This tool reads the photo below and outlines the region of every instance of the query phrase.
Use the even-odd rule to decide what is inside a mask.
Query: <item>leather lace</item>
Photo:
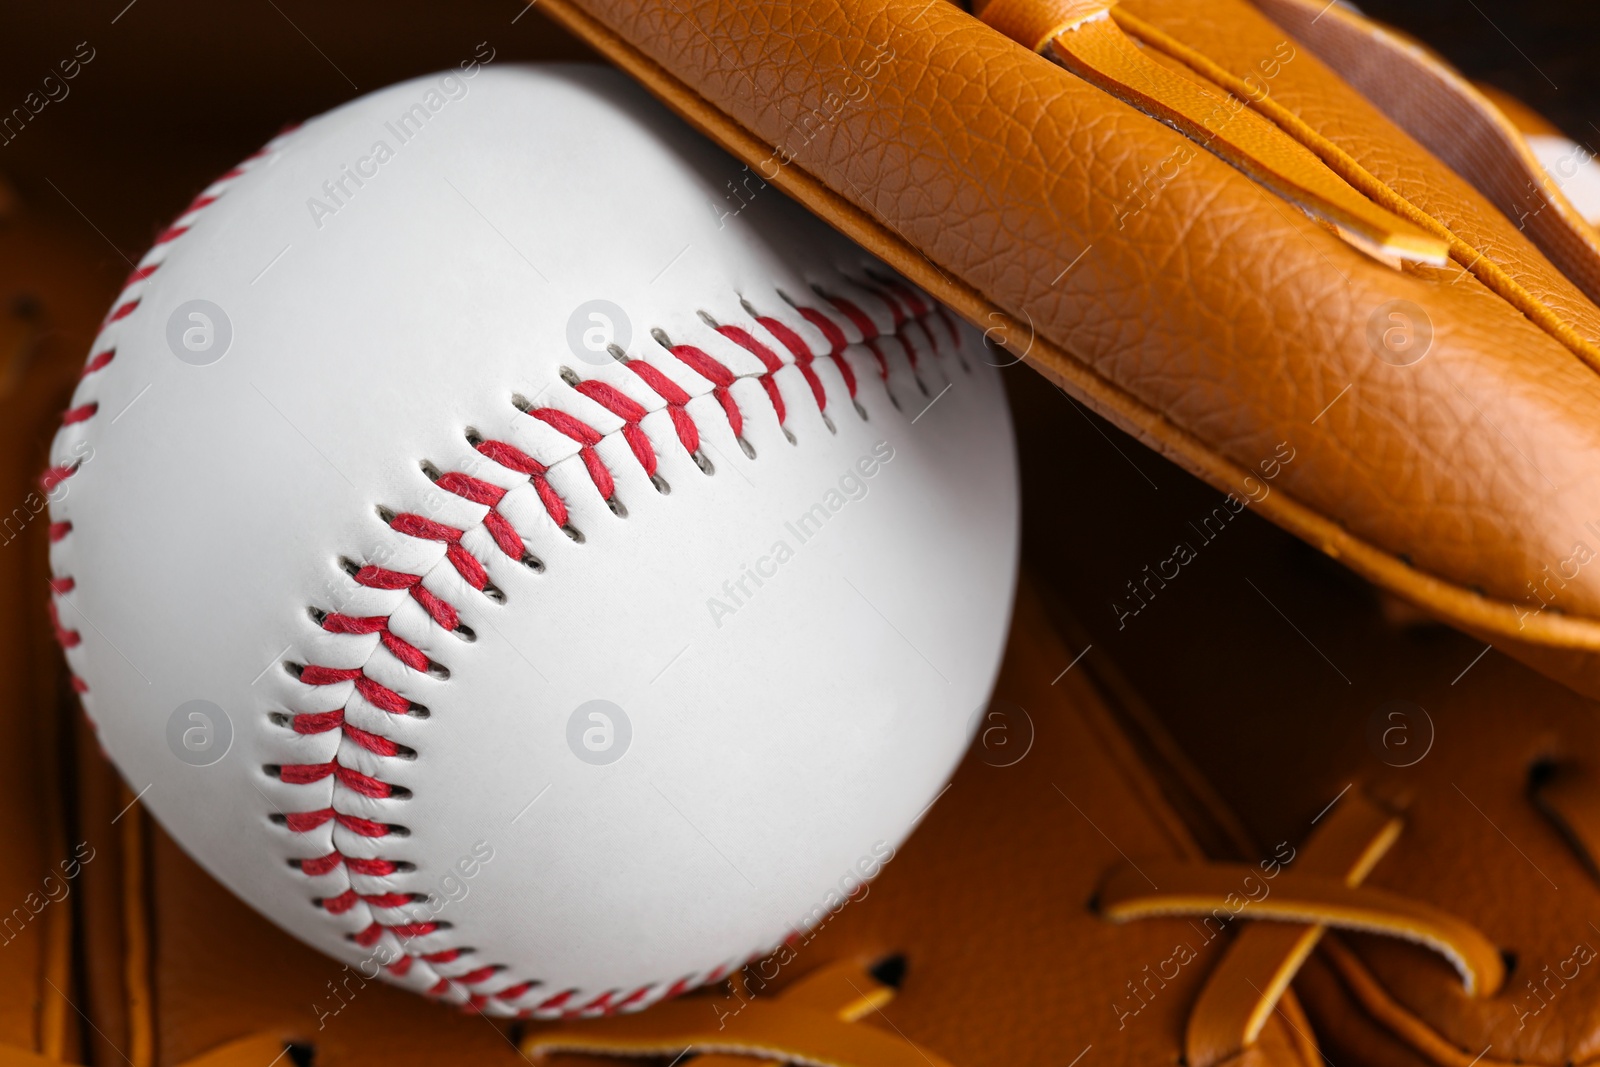
[[[1326,815],[1290,865],[1272,871],[1237,863],[1168,861],[1120,864],[1103,880],[1097,898],[1100,915],[1113,923],[1165,916],[1194,916],[1229,927],[1234,919],[1264,920],[1243,924],[1208,977],[1191,1011],[1184,1040],[1189,1067],[1214,1067],[1254,1044],[1275,1011],[1300,968],[1329,928],[1383,934],[1414,941],[1441,954],[1456,970],[1468,995],[1491,996],[1504,981],[1504,966],[1498,949],[1469,923],[1426,904],[1360,884],[1401,834],[1402,820],[1354,790]],[[887,1001],[893,991],[871,978],[858,961],[847,960],[821,969],[775,997],[748,1001],[737,1015],[722,1020],[693,998],[657,1005],[647,1012],[532,1033],[523,1044],[529,1056],[558,1051],[619,1055],[676,1055],[691,1048],[705,1067],[736,1067],[758,1061],[838,1064],[853,1067],[946,1067],[943,1060],[881,1028],[850,1025]],[[1347,951],[1339,959],[1359,969]]]
[[[649,1055],[676,1056],[689,1049],[697,1053],[693,1062],[701,1067],[753,1067],[757,1064],[807,1063],[857,1067],[951,1067],[933,1051],[911,1043],[892,1030],[853,1024],[857,1020],[873,1013],[891,998],[894,991],[871,976],[859,960],[846,960],[818,969],[774,997],[748,1000],[738,1012],[719,1018],[700,1000],[684,999],[656,1005],[647,1012],[534,1032],[523,1040],[522,1051],[532,1058],[555,1052],[576,1052],[600,1055]]]
[[[1504,982],[1504,965],[1497,947],[1472,925],[1435,907],[1360,884],[1400,835],[1403,821],[1354,790],[1324,817],[1291,866],[1277,869],[1230,863],[1167,861],[1117,867],[1102,885],[1098,900],[1102,916],[1114,922],[1161,916],[1196,916],[1225,925],[1231,919],[1261,920],[1242,927],[1208,977],[1191,1013],[1185,1039],[1186,1058],[1191,1067],[1212,1067],[1254,1044],[1299,970],[1329,928],[1387,935],[1413,941],[1441,954],[1455,968],[1469,996],[1492,996]]]
[[[1173,127],[1370,254],[1390,262],[1410,261],[1440,265],[1452,260],[1590,366],[1600,369],[1600,345],[1582,335],[1554,308],[1527,289],[1489,255],[1460,238],[1449,227],[1396,192],[1352,156],[1258,86],[1108,0],[980,0],[974,4],[979,17],[1000,32],[1051,59],[1098,88]],[[1146,53],[1159,54],[1172,62],[1159,62]]]
[[[1394,894],[1359,885],[1400,834],[1403,822],[1353,789],[1304,845],[1293,866],[1268,882],[1257,869],[1238,864],[1168,863],[1120,866],[1104,882],[1099,900],[1103,915],[1116,922],[1159,915],[1225,915],[1262,921],[1243,927],[1209,977],[1191,1012],[1186,1035],[1186,1058],[1191,1067],[1211,1067],[1253,1044],[1302,965],[1316,948],[1366,1013],[1430,1061],[1448,1067],[1516,1067],[1515,1063],[1457,1047],[1396,1000],[1348,946],[1323,934],[1330,928],[1401,937],[1431,948],[1452,963],[1470,997],[1492,997],[1505,981],[1504,961],[1494,945],[1471,925],[1438,909]],[[1536,782],[1530,796],[1596,877],[1600,879],[1600,780],[1571,768],[1559,768]],[[1245,878],[1271,887],[1258,901],[1252,899]]]

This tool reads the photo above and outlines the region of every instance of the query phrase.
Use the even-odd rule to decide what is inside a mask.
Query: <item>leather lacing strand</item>
[[[1183,1061],[1191,1067],[1214,1067],[1234,1058],[1256,1042],[1275,1010],[1292,1010],[1292,1002],[1278,1003],[1329,927],[1407,938],[1437,951],[1454,965],[1469,996],[1492,996],[1504,979],[1501,954],[1481,933],[1455,917],[1410,899],[1359,885],[1401,834],[1402,821],[1354,790],[1323,819],[1292,864],[1266,880],[1256,867],[1241,864],[1173,861],[1119,864],[1103,881],[1095,898],[1102,917],[1115,923],[1165,916],[1266,920],[1242,924],[1208,977],[1189,1015]],[[925,1061],[897,1058],[894,1051],[852,1042],[849,1034],[829,1032],[827,1053],[811,1035],[787,1045],[789,1018],[742,1017],[763,1003],[756,999],[731,1021],[744,1024],[736,1033],[720,1033],[704,1023],[713,1015],[697,1004],[669,1005],[646,1014],[584,1027],[533,1034],[524,1042],[526,1052],[576,1051],[602,1055],[673,1055],[689,1047],[862,1067]],[[1289,1021],[1303,1041],[1307,1065],[1319,1061],[1297,1010]],[[1236,905],[1251,884],[1270,889],[1241,908]],[[1357,972],[1365,973],[1346,950],[1339,957]],[[831,969],[824,969],[815,980],[825,984]]]
[[[389,948],[387,971],[436,997],[488,1013],[547,1018],[605,1015],[639,1008],[726,976],[743,958],[704,972],[601,993],[542,989],[540,981],[512,976],[504,965],[481,963],[477,949],[450,943],[449,922],[414,919],[406,910],[427,897],[396,889],[393,879],[417,870],[411,862],[372,854],[386,838],[406,836],[407,828],[360,814],[362,801],[411,799],[411,791],[383,780],[380,760],[415,760],[420,754],[374,727],[387,716],[428,716],[429,710],[402,693],[406,671],[446,678],[449,671],[396,631],[389,615],[355,615],[311,607],[312,619],[328,634],[374,638],[400,668],[370,659],[360,667],[284,664],[306,689],[330,691],[339,702],[333,710],[273,712],[271,721],[296,735],[341,734],[335,757],[324,762],[269,764],[262,770],[286,784],[316,788],[330,799],[317,807],[274,815],[271,820],[295,835],[333,832],[333,850],[290,861],[308,879],[342,875],[343,887],[312,899],[322,912],[362,923],[348,938],[363,948]],[[796,443],[776,376],[788,366],[797,371],[826,426],[833,431],[833,407],[817,365],[824,360],[834,369],[858,418],[866,418],[851,360],[861,352],[887,384],[892,356],[908,364],[918,387],[928,392],[918,373],[921,357],[950,358],[967,370],[955,322],[945,309],[898,278],[840,276],[832,291],[816,290],[821,303],[764,313],[745,302],[751,325],[718,324],[702,312],[707,327],[757,360],[760,372],[740,376],[700,346],[652,333],[670,357],[706,381],[733,434],[748,455],[756,455],[743,434],[745,415],[732,389],[741,376],[759,383],[788,441]],[[562,369],[562,383],[621,422],[607,433],[567,410],[512,398],[517,408],[577,444],[576,456],[597,494],[621,515],[615,479],[598,446],[616,434],[659,492],[671,489],[658,472],[660,447],[643,425],[657,401],[666,412],[671,440],[712,475],[687,391],[655,364],[619,351],[612,354],[637,379],[643,393]],[[497,555],[541,572],[543,565],[499,508],[508,488],[464,470],[445,472],[424,465],[437,488],[485,509],[475,528],[456,527],[413,512],[380,509],[379,514],[396,534],[444,545],[444,560],[471,589],[501,599],[489,578],[489,561]],[[134,270],[102,328],[102,336],[137,310],[144,286],[198,214],[281,143],[287,132],[201,193]],[[428,587],[423,574],[346,561],[346,571],[358,587],[404,593],[439,628],[470,640],[458,606]],[[506,441],[468,437],[484,460],[528,480],[551,523],[578,542],[567,504],[550,480],[551,465]],[[81,644],[81,634],[63,624],[56,604],[73,594],[74,578],[56,576],[51,608],[57,636],[68,650]],[[98,344],[84,371],[86,377],[102,372],[114,360],[115,348]],[[65,413],[64,425],[84,424],[95,416],[99,404],[89,399]],[[77,471],[75,464],[50,467],[40,481],[48,493]],[[863,300],[877,301],[893,322],[888,332],[881,331]],[[808,323],[824,338],[825,350],[813,351],[799,322]],[[70,535],[70,521],[51,525],[52,541]],[[360,727],[345,712],[359,709]]]
[[[895,992],[859,961],[848,959],[822,967],[771,997],[743,998],[740,1010],[720,1017],[702,1002],[686,1001],[661,1005],[646,1014],[614,1018],[600,1024],[548,1029],[529,1034],[522,1043],[522,1052],[536,1062],[548,1053],[571,1052],[610,1056],[678,1056],[691,1047],[700,1067],[777,1067],[781,1064],[826,1064],[838,1067],[951,1067],[944,1058],[888,1029],[854,1024],[888,1004]]]
[[[1354,790],[1328,814],[1302,848],[1293,865],[1267,881],[1254,866],[1224,863],[1147,862],[1117,867],[1102,884],[1097,900],[1103,917],[1116,922],[1159,916],[1220,916],[1256,920],[1241,928],[1208,978],[1190,1014],[1185,1040],[1186,1058],[1191,1067],[1212,1067],[1254,1044],[1293,979],[1329,928],[1392,936],[1416,942],[1442,955],[1457,972],[1468,996],[1487,997],[1497,992],[1504,980],[1504,964],[1497,947],[1471,925],[1440,910],[1402,896],[1360,885],[1401,833],[1402,821]],[[1237,907],[1249,884],[1266,885],[1266,893]]]
[[[1241,925],[1205,982],[1188,1018],[1183,1061],[1191,1067],[1214,1067],[1235,1058],[1256,1042],[1275,1011],[1283,1011],[1301,1039],[1307,1065],[1320,1062],[1305,1020],[1291,1001],[1278,1002],[1318,944],[1367,1011],[1436,1062],[1454,1067],[1476,1063],[1512,1067],[1450,1046],[1389,997],[1351,951],[1326,934],[1331,928],[1403,938],[1436,951],[1453,965],[1468,996],[1491,997],[1505,980],[1501,954],[1477,929],[1446,912],[1401,896],[1360,885],[1402,833],[1403,821],[1354,789],[1321,822],[1292,863],[1267,879],[1256,867],[1234,863],[1163,861],[1118,864],[1101,884],[1095,902],[1103,918],[1115,922],[1173,916],[1257,920]],[[716,1016],[692,1001],[663,1006],[644,1015],[530,1034],[522,1046],[529,1055],[559,1051],[606,1055],[675,1055],[692,1046],[713,1067],[735,1067],[739,1060],[716,1055],[719,1051],[786,1062],[818,1062],[856,1067],[943,1062],[877,1028],[839,1027],[838,1020],[867,1015],[857,998],[819,996],[818,1002],[846,1004],[856,1014],[827,1018],[793,1010],[841,980],[858,992],[874,988],[845,961],[822,969],[775,1000],[752,999],[721,1028],[706,1024]],[[1561,825],[1580,825],[1584,852],[1600,840],[1600,784],[1570,775],[1535,796]],[[1267,892],[1251,896],[1250,885],[1269,887]]]
[[[1345,944],[1325,933],[1329,927],[1403,938],[1435,950],[1457,970],[1466,995],[1485,998],[1496,994],[1506,977],[1503,957],[1480,932],[1457,917],[1397,895],[1359,886],[1401,832],[1401,822],[1355,790],[1334,811],[1302,849],[1293,869],[1271,881],[1269,896],[1238,911],[1239,918],[1277,920],[1250,924],[1241,930],[1208,980],[1190,1015],[1185,1054],[1192,1067],[1210,1067],[1255,1042],[1280,997],[1316,948],[1348,992],[1373,1019],[1430,1061],[1448,1067],[1516,1067],[1518,1062],[1488,1056],[1484,1050],[1458,1048],[1394,997]],[[1161,888],[1154,890],[1141,874],[1124,866],[1111,874],[1098,897],[1105,917],[1118,921],[1165,914],[1210,915],[1223,908],[1227,893],[1237,893],[1251,868],[1228,864],[1143,864],[1140,869]],[[1600,866],[1600,780],[1570,768],[1551,768],[1533,780],[1532,801],[1548,816],[1598,878]]]
[[[984,21],[1011,38],[1050,57],[1101,89],[1172,126],[1374,254],[1441,265],[1447,258],[1471,274],[1593,369],[1600,370],[1600,345],[1579,333],[1560,313],[1524,287],[1506,269],[1376,177],[1355,158],[1286,107],[1213,60],[1125,10],[1114,0],[990,0],[978,13]],[[1194,80],[1147,57],[1139,45],[1172,58],[1199,76]],[[1212,89],[1219,88],[1248,107],[1236,111]]]

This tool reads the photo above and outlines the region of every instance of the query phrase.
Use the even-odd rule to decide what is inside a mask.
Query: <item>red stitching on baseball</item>
[[[519,1016],[558,1014],[565,1017],[608,1014],[673,996],[724,977],[735,965],[725,964],[704,975],[602,992],[573,1007],[580,990],[558,991],[529,1009],[514,1004],[541,984],[528,979],[494,990],[470,989],[505,973],[505,966],[489,963],[453,976],[440,973],[428,993],[461,999],[469,1010],[483,1009],[492,1000],[511,1006]],[[829,350],[819,356],[788,323],[752,312],[756,324],[790,356],[825,422],[828,394],[815,366],[819,357],[832,360],[857,411],[857,379],[844,354],[851,341],[837,320],[818,308],[795,305],[795,311],[824,337]],[[479,521],[495,546],[511,560],[537,565],[521,536],[498,509],[508,490],[465,472],[429,472],[438,488],[487,510]],[[892,336],[899,340],[915,371],[916,349],[905,334],[919,328],[936,355],[942,348],[927,320],[937,316],[959,348],[955,323],[946,310],[896,279],[861,287],[882,301],[893,317]],[[660,456],[642,424],[651,411],[614,385],[593,378],[567,384],[622,422],[619,432],[645,475],[657,479]],[[337,750],[327,763],[270,765],[266,770],[287,785],[313,785],[330,781],[363,797],[380,800],[409,797],[411,792],[343,763]],[[473,589],[490,590],[487,567],[461,544],[466,531],[411,512],[383,513],[388,525],[398,534],[443,544],[449,564]],[[426,715],[426,710],[365,670],[307,663],[296,669],[299,682],[314,687],[347,684],[369,705],[391,715]],[[353,726],[343,708],[273,716],[275,720],[301,736],[339,731],[341,738],[380,758],[415,758],[416,752],[379,733]],[[578,456],[601,499],[613,501],[617,482],[597,449],[607,435],[566,410],[527,406],[523,411],[578,444]],[[620,358],[624,365],[661,400],[679,444],[705,468],[699,427],[687,408],[693,397],[657,367],[639,358]],[[569,530],[570,509],[549,480],[550,467],[505,441],[473,440],[476,451],[502,468],[526,476],[554,526]],[[391,631],[391,615],[313,614],[325,633],[376,637],[401,665],[419,673],[437,668],[423,651]],[[358,585],[375,590],[407,592],[442,629],[460,631],[460,614],[453,605],[424,586],[425,577],[368,564],[354,567],[351,577]],[[734,435],[743,445],[744,414],[731,391],[741,376],[695,344],[675,344],[667,351],[708,384]],[[337,787],[328,806],[272,817],[291,832],[304,835],[332,824],[362,837],[379,840],[408,830],[337,810]],[[775,377],[786,365],[773,347],[743,327],[720,324],[714,331],[758,360],[763,370],[753,376],[767,396],[780,426],[786,427],[788,410]],[[305,876],[317,879],[342,869],[354,876],[384,879],[416,868],[406,861],[347,855],[336,847],[325,855],[289,861]],[[275,140],[202,192],[154,242],[152,254],[188,233],[196,214],[217,201],[252,162],[271,153]],[[387,890],[364,893],[350,886],[313,902],[331,915],[347,914],[359,905],[393,911],[417,901],[417,894]],[[349,939],[370,949],[389,933],[404,946],[449,928],[450,924],[430,921],[379,922],[376,918]],[[820,294],[861,336],[886,379],[888,370],[875,321],[856,303],[839,295]],[[140,307],[143,294],[131,292],[154,275],[163,263],[160,259],[134,268],[102,326],[120,322]],[[474,949],[452,947],[425,952],[405,951],[385,968],[399,979],[409,975],[419,960],[431,966],[459,963]],[[53,578],[50,612],[57,638],[66,649],[80,645],[82,636],[62,626],[56,601],[76,589],[70,575]],[[39,480],[47,494],[78,471],[76,463],[53,466]],[[99,413],[99,401],[90,400],[63,413],[63,426],[85,423]],[[117,353],[113,345],[96,352],[85,363],[84,378],[106,369]],[[51,542],[63,540],[74,528],[69,520],[49,524]],[[75,674],[72,686],[82,694],[88,687]]]
[[[596,380],[587,380],[576,386],[577,391],[600,404],[613,414],[624,420],[622,432],[634,455],[647,475],[656,475],[657,459],[653,446],[639,424],[648,413],[645,408],[609,384]]]
[[[699,434],[698,427],[685,408],[692,398],[654,366],[640,359],[633,359],[624,364],[639,377],[655,392],[666,401],[668,413],[681,443],[689,454],[696,455],[699,451]]]
[[[692,345],[680,344],[671,348],[671,353],[702,377],[714,384],[712,394],[722,407],[736,438],[743,438],[743,416],[728,390],[737,379],[732,371],[700,349]]]
[[[81,376],[85,377],[102,369],[111,362],[115,355],[114,349],[102,351],[88,360]]]
[[[529,409],[526,414],[547,424],[580,444],[579,454],[589,475],[602,499],[611,500],[615,494],[615,484],[611,474],[593,447],[604,438],[599,432],[568,413],[552,408]]]

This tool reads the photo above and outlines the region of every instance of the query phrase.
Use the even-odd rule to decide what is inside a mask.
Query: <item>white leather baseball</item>
[[[1010,610],[1018,533],[1017,472],[1003,390],[976,335],[613,74],[595,67],[472,68],[389,87],[289,131],[206,191],[142,261],[104,327],[52,455],[54,605],[69,660],[104,745],[141,801],[207,870],[283,928],[349,965],[490,1013],[543,1016],[631,1009],[723,975],[816,922],[889,859],[955,767],[996,672]]]

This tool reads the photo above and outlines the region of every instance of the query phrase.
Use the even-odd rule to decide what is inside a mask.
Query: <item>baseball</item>
[[[106,319],[51,455],[53,611],[87,714],[138,800],[212,876],[293,935],[362,973],[493,1014],[543,1017],[629,1011],[708,982],[823,922],[883,869],[954,770],[996,674],[1011,605],[1018,536],[1017,469],[1002,385],[976,332],[767,185],[775,170],[739,165],[614,72],[582,66],[515,68],[477,60],[366,96],[283,134],[203,192],[141,261]]]

